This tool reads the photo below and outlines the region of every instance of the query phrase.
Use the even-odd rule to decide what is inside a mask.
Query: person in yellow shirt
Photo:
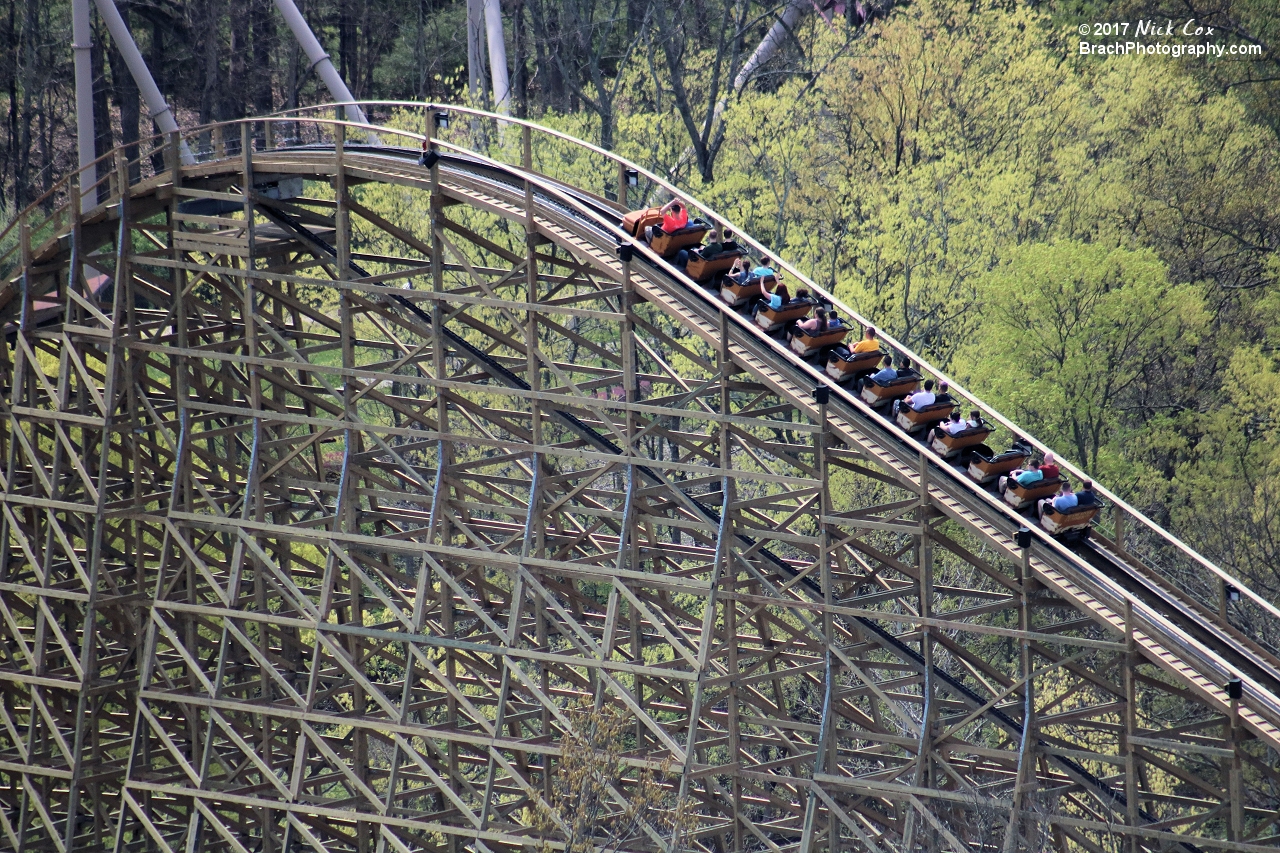
[[[872,327],[866,326],[864,338],[853,346],[852,351],[854,354],[876,351],[880,348],[877,338],[877,331]]]

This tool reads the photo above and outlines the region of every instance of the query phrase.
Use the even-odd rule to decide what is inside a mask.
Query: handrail
[[[1223,671],[1226,676],[1237,669],[1208,648],[1203,647],[1159,614],[1154,612],[1141,600],[1134,597],[1109,578],[1101,577],[1078,556],[1035,526],[1032,531],[1047,547],[1050,552],[1066,558],[1069,564],[1077,566],[1083,565],[1085,574],[1097,582],[1101,582],[1108,592],[1118,600],[1131,602],[1136,610],[1143,613],[1145,619],[1159,630],[1170,634],[1170,638],[1183,644],[1213,670]],[[353,127],[365,130],[381,130],[391,134],[419,140],[429,138],[421,134],[396,128],[327,119],[307,118],[302,120],[318,125]],[[570,209],[581,208],[581,202],[560,190],[564,184],[552,185],[526,176],[525,180]],[[1015,525],[1021,525],[1026,520],[1011,512],[1009,508],[985,491],[969,485],[968,493],[995,509],[999,517],[1011,518]],[[180,136],[187,136],[220,126],[242,125],[247,122],[274,122],[279,121],[296,122],[300,119],[286,115],[223,122],[192,129]],[[856,411],[865,416],[876,414],[859,398],[823,376],[821,380],[829,385]],[[672,281],[681,282],[680,273],[663,259],[656,255],[646,246],[636,247],[649,258],[652,265],[666,273]],[[867,322],[842,303],[838,303],[828,292],[812,283],[809,279],[789,264],[783,262],[780,266],[794,275],[801,281],[812,286],[815,292],[825,295],[861,322]],[[527,121],[471,109],[449,106],[450,109],[512,124],[524,125],[546,131]],[[631,162],[557,131],[547,131],[554,136],[599,153],[621,164],[632,166]],[[867,419],[875,428],[887,431],[892,436],[912,446],[908,436],[894,424],[876,417]],[[435,140],[442,146],[464,153],[471,158],[483,161],[501,169],[511,169],[507,165],[443,140]],[[814,369],[789,350],[772,342],[777,353],[803,372]],[[706,304],[713,305],[733,322],[744,328],[749,325],[745,319],[716,300],[708,299]],[[929,448],[916,445],[918,452],[960,481],[950,467]],[[595,225],[611,235],[619,243],[630,238],[618,225],[610,221]],[[670,190],[673,194],[688,199],[679,190],[649,171],[635,167],[659,185]],[[1256,682],[1245,673],[1237,673],[1254,688],[1251,693],[1270,696],[1270,691],[1258,691]],[[748,244],[763,252],[769,251],[747,235],[743,234]],[[996,413],[994,419],[1016,432],[1015,427]],[[728,222],[704,206],[692,201],[693,205],[700,207],[722,222]],[[439,105],[427,104],[408,104],[412,107],[434,109]],[[956,389],[982,408],[988,408],[960,389]],[[902,348],[907,353],[914,357],[914,353]],[[752,330],[753,339],[759,336]],[[854,422],[854,428],[861,428]],[[594,218],[596,213],[588,213]],[[122,146],[112,152],[120,151]]]
[[[772,258],[780,267],[864,326],[875,326],[882,340],[936,377],[947,381],[954,396],[962,396],[994,421],[1043,452],[1052,452],[1050,448],[948,376],[935,368],[918,354],[814,282],[796,268],[735,225],[732,229],[738,239]],[[357,101],[362,107],[366,105],[430,111],[445,110],[527,128],[583,149],[644,175],[647,179],[727,226],[732,224],[727,218],[647,168],[615,153],[565,133],[530,121],[458,105],[404,101]],[[1188,546],[1115,493],[1095,482],[1095,491],[1187,557],[1212,573],[1223,583],[1233,586],[1273,618],[1280,621],[1280,608],[1259,595],[1243,582]],[[301,115],[321,109],[332,110],[345,104],[329,103],[279,112],[272,115],[284,117]],[[1060,466],[1080,480],[1091,478],[1070,461],[1060,457]],[[401,131],[405,135],[424,139],[422,135]]]

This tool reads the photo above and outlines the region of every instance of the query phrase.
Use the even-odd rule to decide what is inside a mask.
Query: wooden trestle
[[[5,264],[0,593],[0,850],[500,851],[562,849],[572,816],[541,811],[562,765],[564,733],[606,706],[629,721],[595,843],[619,851],[1274,851],[1280,831],[1279,721],[1266,680],[1246,673],[1242,698],[1230,698],[1221,655],[1049,542],[1017,546],[1016,524],[879,423],[848,406],[815,402],[812,379],[720,304],[643,253],[623,262],[603,215],[615,205],[535,176],[536,131],[512,122],[501,132],[524,145],[507,171],[453,156],[428,169],[397,152],[347,146],[343,124],[306,117],[323,146],[288,148],[258,120],[191,132],[206,161],[175,170],[177,138],[162,140],[131,169],[118,151],[100,163],[99,205],[81,217],[75,183],[23,215]],[[643,779],[658,780],[634,833],[608,843]],[[360,185],[391,187],[431,213],[417,220],[407,204],[374,205]],[[1128,559],[1119,530],[1100,540],[1099,551]],[[1216,626],[1244,649],[1248,640],[1224,620]],[[302,196],[271,190],[303,178]]]

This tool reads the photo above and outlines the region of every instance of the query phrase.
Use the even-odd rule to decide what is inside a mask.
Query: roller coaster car
[[[826,373],[834,379],[841,382],[846,381],[857,376],[875,371],[883,359],[884,353],[878,350],[861,353],[852,353],[846,346],[838,346],[831,351],[825,369]]]
[[[992,432],[992,428],[984,423],[976,427],[971,427],[953,435],[941,430],[936,431],[932,445],[933,449],[944,458],[952,458],[968,448],[980,445]]]
[[[670,234],[663,232],[655,232],[650,244],[651,249],[664,257],[670,257],[681,249],[691,248],[700,245],[703,239],[710,229],[710,224],[700,220],[690,220],[687,226]]]
[[[822,333],[811,334],[802,330],[794,326],[790,337],[790,345],[793,351],[803,358],[809,357],[826,348],[841,344],[850,331],[850,327],[843,325],[833,329],[829,328]]]
[[[1046,507],[1041,517],[1041,525],[1045,531],[1054,536],[1061,536],[1072,533],[1082,536],[1087,536],[1088,529],[1101,509],[1101,504],[1093,503],[1082,507],[1077,507],[1065,512],[1060,512],[1054,509],[1051,505]]]
[[[817,303],[812,298],[798,298],[792,300],[775,310],[766,305],[761,307],[757,313],[755,319],[758,326],[767,332],[772,332],[784,326],[788,323],[805,318]]]
[[[1050,479],[1042,480],[1027,486],[1019,485],[1016,480],[1010,479],[1004,494],[1005,501],[1014,508],[1020,510],[1032,505],[1040,499],[1054,495],[1059,489],[1061,482],[1060,478],[1055,477]]]
[[[622,221],[622,228],[633,237],[642,236],[646,227],[661,225],[663,215],[659,206],[650,208],[631,211],[625,215]]]
[[[864,401],[869,405],[876,407],[881,406],[912,393],[919,387],[920,375],[913,372],[910,375],[898,378],[889,383],[881,384],[869,379],[864,385],[861,393]]]
[[[734,307],[739,307],[749,302],[752,298],[760,296],[761,292],[760,286],[763,281],[770,290],[777,286],[777,280],[775,276],[768,276],[763,279],[749,276],[746,281],[740,284],[731,279],[727,278],[722,282],[720,293],[725,302]]]
[[[941,400],[918,410],[906,404],[900,406],[896,419],[899,426],[909,433],[915,433],[936,425],[949,417],[956,407],[954,402],[949,400]]]
[[[686,274],[695,281],[706,282],[712,279],[715,275],[728,271],[736,259],[745,256],[746,252],[732,243],[726,243],[724,251],[710,257],[704,256],[699,248],[692,249],[686,269]]]
[[[1030,454],[1029,450],[1016,448],[994,455],[989,448],[980,445],[971,449],[971,459],[968,469],[969,474],[977,483],[984,484],[994,481],[1001,475],[1019,469]]]

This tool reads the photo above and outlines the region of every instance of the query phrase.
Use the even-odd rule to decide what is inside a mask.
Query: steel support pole
[[[177,132],[178,127],[171,110],[156,84],[126,24],[112,0],[95,0],[99,12],[139,89],[158,128],[164,133]],[[191,165],[196,161],[184,141],[181,145],[182,164]]]
[[[96,157],[93,98],[93,78],[91,57],[92,35],[90,16],[90,0],[72,0],[73,10],[72,22],[77,118],[77,144],[79,165],[81,172],[78,188],[93,188],[97,181],[95,161]],[[92,199],[81,194],[80,209],[86,211],[96,204],[96,189],[90,189],[94,194]]]
[[[499,0],[484,0],[483,4],[490,73],[494,100],[493,111],[506,115],[509,111],[510,91],[501,7]]]
[[[334,98],[344,105],[346,120],[367,125],[367,119],[362,109],[354,103],[355,99],[326,52],[312,31],[293,0],[275,0],[275,4],[319,77]],[[379,145],[380,141],[375,133],[369,132],[367,137],[370,144]]]

